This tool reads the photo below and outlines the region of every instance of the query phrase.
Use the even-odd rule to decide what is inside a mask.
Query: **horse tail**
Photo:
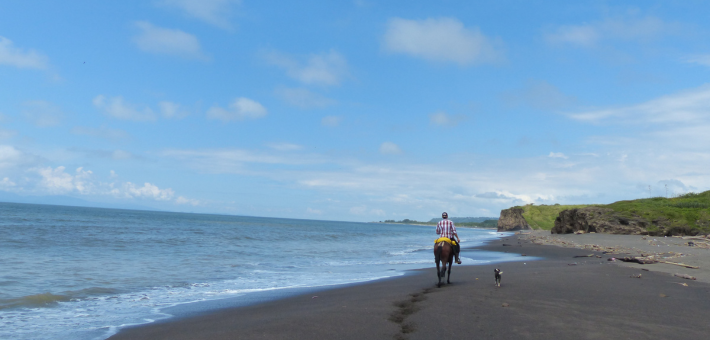
[[[443,249],[441,245],[438,245],[435,254],[435,263],[437,263],[438,264],[441,258],[441,254]]]

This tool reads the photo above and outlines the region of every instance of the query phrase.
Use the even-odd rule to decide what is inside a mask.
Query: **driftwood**
[[[690,275],[684,274],[675,273],[674,276],[686,279],[692,280],[696,280],[696,277]]]
[[[593,257],[594,255],[595,254],[591,254],[587,255],[580,255],[574,256],[574,258],[589,257]]]
[[[625,257],[621,258],[616,259],[625,262],[632,262],[642,264],[653,264],[658,262],[657,260],[653,259],[638,257]]]
[[[678,263],[666,261],[657,261],[661,263],[662,263],[675,265],[680,266],[687,268],[695,269],[699,269],[699,267],[698,266],[694,266],[681,263]]]

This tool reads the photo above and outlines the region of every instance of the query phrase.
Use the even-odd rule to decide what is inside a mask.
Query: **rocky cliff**
[[[550,232],[554,234],[561,234],[572,233],[577,231],[616,234],[632,234],[637,235],[644,234],[648,234],[647,229],[649,225],[649,221],[639,217],[635,217],[623,216],[611,209],[599,207],[587,207],[576,209],[566,210],[562,211],[556,219],[554,226]]]
[[[499,232],[507,231],[530,230],[531,228],[527,221],[524,219],[523,214],[524,210],[522,208],[518,208],[517,207],[506,209],[501,211],[500,218],[498,219],[497,230]]]

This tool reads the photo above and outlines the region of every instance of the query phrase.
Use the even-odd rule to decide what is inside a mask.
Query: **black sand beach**
[[[109,339],[432,339],[436,338],[453,339],[475,338],[494,339],[705,339],[710,333],[707,317],[710,313],[710,283],[682,279],[663,272],[648,271],[607,261],[612,256],[573,258],[593,253],[587,250],[533,244],[517,235],[476,248],[491,251],[505,251],[543,259],[475,266],[453,266],[451,284],[437,289],[435,269],[418,270],[413,275],[306,294],[250,306],[220,310],[202,315],[124,329]],[[502,288],[494,287],[493,268],[503,269]]]

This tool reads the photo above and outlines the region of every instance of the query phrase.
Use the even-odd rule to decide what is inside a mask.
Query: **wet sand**
[[[490,243],[477,249],[520,254],[522,261],[472,266],[454,266],[451,278],[452,284],[436,288],[436,269],[419,270],[408,276],[310,293],[245,307],[223,309],[202,315],[124,329],[110,339],[429,339],[435,338],[458,339],[468,338],[503,339],[703,339],[710,331],[706,318],[710,311],[710,283],[681,279],[666,272],[653,270],[656,264],[636,268],[606,260],[613,255],[581,248],[534,244],[543,242],[528,235],[517,235]],[[597,244],[609,235],[570,235],[571,242],[582,240]],[[502,288],[494,287],[493,268],[503,269]],[[592,257],[577,258],[573,256],[596,254]],[[542,259],[529,261],[533,256]]]

